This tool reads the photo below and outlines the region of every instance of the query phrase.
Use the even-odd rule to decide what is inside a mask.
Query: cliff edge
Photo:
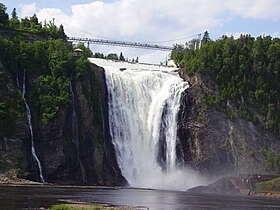
[[[198,170],[203,174],[213,178],[216,177],[230,174],[251,173],[261,174],[270,173],[278,173],[269,166],[269,156],[280,153],[280,137],[251,122],[238,117],[236,109],[233,102],[227,101],[226,107],[233,115],[229,117],[226,113],[225,109],[214,107],[208,107],[206,101],[206,96],[219,95],[219,88],[208,76],[200,73],[196,73],[190,77],[186,75],[180,72],[182,78],[190,83],[190,88],[188,88],[184,94],[179,115],[178,131],[178,135],[184,150],[185,158],[184,156],[185,164]]]

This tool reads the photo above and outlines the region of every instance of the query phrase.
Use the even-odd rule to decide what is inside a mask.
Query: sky
[[[11,14],[13,8],[17,9],[18,16],[21,18],[32,16],[35,12],[41,22],[53,20],[58,25],[63,24],[67,36],[73,36],[93,38],[103,38],[121,41],[131,41],[147,43],[154,43],[162,45],[171,46],[177,43],[182,45],[199,34],[208,31],[211,39],[217,39],[223,35],[232,35],[237,38],[240,34],[250,34],[255,37],[261,35],[270,35],[273,37],[280,37],[280,0],[102,0],[98,1],[92,0],[41,0],[37,1],[31,0],[2,0],[2,3],[6,5],[8,14]],[[136,49],[130,48],[96,45],[90,45],[92,52],[102,52],[106,54],[114,52],[119,54],[123,51],[124,57],[133,58],[139,57],[139,62],[157,63],[166,61],[169,57],[169,52]]]

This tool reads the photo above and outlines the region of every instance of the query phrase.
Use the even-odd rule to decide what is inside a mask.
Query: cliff
[[[214,95],[219,95],[219,89],[206,74],[195,73],[193,77],[188,77],[181,72],[181,76],[190,83],[190,88],[187,89],[183,97],[179,116],[178,131],[178,135],[185,154],[184,158],[185,164],[198,170],[203,174],[214,178],[215,177],[229,174],[248,173],[276,173],[270,166],[269,159],[271,154],[279,154],[280,150],[280,137],[263,129],[260,125],[256,125],[251,122],[238,117],[236,109],[232,101],[228,101],[226,105],[233,115],[232,118],[228,116],[223,108],[211,107],[207,107],[205,101],[205,96]]]
[[[91,64],[90,71],[86,72],[84,76],[78,80],[72,80],[72,86],[75,97],[75,108],[77,116],[78,135],[79,147],[73,141],[73,123],[72,118],[73,106],[69,105],[60,110],[55,120],[50,122],[45,125],[38,123],[34,126],[34,139],[37,155],[41,162],[45,181],[49,182],[67,184],[107,185],[123,185],[127,183],[122,176],[117,164],[112,143],[110,139],[108,119],[108,114],[107,91],[105,82],[104,69]],[[7,173],[12,170],[16,173],[18,177],[25,178],[32,180],[39,180],[38,167],[34,159],[31,154],[31,147],[29,130],[25,115],[23,117],[16,120],[16,126],[11,135],[0,134],[0,173]],[[11,91],[18,92],[12,80],[0,81],[10,87]],[[80,161],[85,169],[83,178],[80,168]],[[5,94],[3,88],[0,94]]]
[[[74,97],[72,102],[61,109],[55,119],[44,125],[40,123],[34,123],[34,139],[36,151],[42,165],[44,178],[48,182],[67,184],[108,185],[125,185],[126,181],[122,175],[117,163],[109,130],[108,105],[108,96],[105,77],[103,68],[90,63],[90,68],[85,70],[71,81],[71,85]],[[181,76],[191,84],[185,92],[182,98],[178,121],[178,131],[179,141],[177,151],[181,159],[183,150],[184,165],[198,170],[203,174],[213,178],[229,174],[250,173],[262,174],[267,173],[276,173],[270,161],[276,159],[273,155],[280,153],[280,141],[279,136],[265,130],[261,126],[245,120],[238,117],[236,108],[232,101],[227,101],[226,109],[231,111],[232,116],[228,116],[223,108],[215,107],[207,107],[205,101],[205,96],[219,95],[219,89],[206,74],[195,73],[191,78],[181,73]],[[37,164],[31,154],[30,134],[24,111],[22,115],[18,115],[14,129],[10,134],[0,134],[0,173],[16,170],[17,176],[33,180],[39,180]],[[3,87],[0,91],[1,97],[20,94],[14,80],[5,74],[5,69],[1,65],[1,83]],[[75,110],[77,121],[73,122],[73,110]],[[73,139],[74,135],[78,135],[78,144]],[[18,103],[23,107],[22,101]],[[77,128],[72,127],[74,123]]]

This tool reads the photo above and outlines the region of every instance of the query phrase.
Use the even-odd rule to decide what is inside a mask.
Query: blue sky
[[[258,36],[262,34],[270,35],[276,37],[280,37],[280,4],[279,0],[175,0],[106,0],[102,1],[86,0],[69,1],[63,0],[34,1],[30,0],[6,0],[2,1],[7,7],[7,12],[10,14],[13,8],[16,7],[19,17],[31,16],[35,11],[40,21],[55,19],[55,24],[63,24],[66,32],[68,36],[76,36],[97,38],[101,37],[105,37],[117,40],[124,40],[142,42],[146,42],[164,40],[171,40],[190,36],[195,34],[202,33],[206,30],[209,31],[211,38],[216,39],[225,34],[230,35],[238,36],[242,33],[249,33],[254,36]],[[95,46],[91,46],[93,51],[101,51],[105,53],[122,51],[128,57],[139,57],[140,61],[153,62],[163,61],[169,56],[164,52],[160,52],[137,50],[126,48]],[[177,42],[183,44],[190,39],[183,39]],[[166,42],[165,45],[173,45],[175,42]]]

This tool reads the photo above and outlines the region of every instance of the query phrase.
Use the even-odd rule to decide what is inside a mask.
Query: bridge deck
[[[156,50],[167,51],[172,51],[173,49],[173,47],[158,45],[149,44],[133,42],[119,41],[110,40],[102,39],[81,38],[77,37],[68,37],[67,40],[70,41],[74,41],[94,44],[108,45],[119,46],[127,47],[140,48]]]

